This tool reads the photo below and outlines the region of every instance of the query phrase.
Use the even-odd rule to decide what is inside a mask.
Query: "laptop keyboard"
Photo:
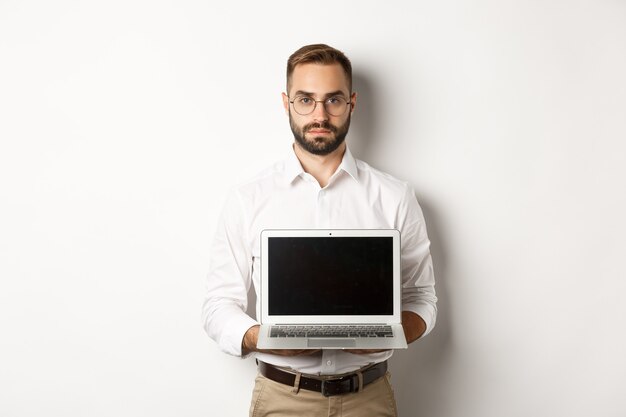
[[[278,338],[299,337],[363,337],[367,338],[374,337],[393,337],[393,332],[390,325],[351,325],[329,326],[307,325],[286,325],[284,326],[272,326],[270,330],[270,337]]]

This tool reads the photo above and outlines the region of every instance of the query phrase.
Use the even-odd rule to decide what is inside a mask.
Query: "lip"
[[[330,130],[320,129],[312,129],[308,131],[308,133],[319,134],[326,134],[331,133]]]

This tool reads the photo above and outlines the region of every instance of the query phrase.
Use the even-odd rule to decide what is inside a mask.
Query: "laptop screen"
[[[393,238],[388,236],[356,237],[268,237],[268,315],[298,316],[315,315],[393,315]]]

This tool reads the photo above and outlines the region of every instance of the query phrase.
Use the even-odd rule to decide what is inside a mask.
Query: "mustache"
[[[303,132],[306,132],[313,129],[323,129],[331,131],[331,132],[336,133],[338,128],[328,122],[321,122],[323,123],[314,122],[312,123],[308,124],[303,127]]]

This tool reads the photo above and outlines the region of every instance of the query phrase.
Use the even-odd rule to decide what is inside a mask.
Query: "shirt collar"
[[[305,172],[301,164],[294,151],[292,145],[284,166],[284,176],[288,183],[292,183],[296,178]],[[358,173],[356,161],[348,147],[347,146],[341,162],[337,170],[337,171],[342,170],[351,176],[354,180],[358,182]]]
[[[299,176],[305,172],[299,160],[296,155],[292,144],[292,146],[285,161],[284,169],[283,173],[287,182],[291,183]]]
[[[351,176],[354,180],[358,182],[358,173],[356,161],[348,147],[347,146],[341,163],[338,169],[343,170]]]

